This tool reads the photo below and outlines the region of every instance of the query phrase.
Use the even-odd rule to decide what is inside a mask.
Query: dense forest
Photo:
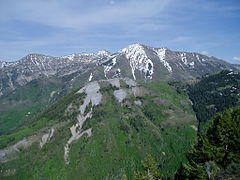
[[[191,150],[189,150],[186,156],[189,162],[185,163],[182,163],[175,176],[175,180],[199,180],[212,179],[221,180],[226,179],[237,180],[240,176],[240,111],[240,106],[231,109],[227,109],[222,113],[217,113],[212,120],[210,126],[207,131],[206,135],[198,135],[198,141]],[[157,162],[149,155],[142,163],[142,170],[135,173],[134,178],[136,180],[158,180],[162,179],[161,174],[157,167],[159,166]],[[121,179],[127,179],[124,175]]]
[[[179,180],[184,179],[238,179],[240,176],[240,118],[240,107],[235,107],[237,108],[225,110],[222,114],[218,114],[214,117],[208,130],[206,135],[199,135],[197,144],[187,154],[188,163],[182,164],[177,173],[175,179]]]
[[[200,123],[200,131],[202,130],[201,127],[204,127],[207,121],[211,119],[217,112],[221,112],[226,109],[240,105],[240,73],[234,72],[227,70],[223,70],[223,71],[209,75],[204,76],[201,80],[196,83],[188,86],[188,94],[193,104],[193,109],[196,113],[197,118]]]

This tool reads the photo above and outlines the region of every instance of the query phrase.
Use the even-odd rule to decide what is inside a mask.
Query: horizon
[[[231,63],[240,64],[240,45],[239,41],[240,37],[240,1],[234,0],[225,1],[223,0],[197,0],[193,1],[187,0],[183,3],[179,0],[143,0],[139,1],[135,0],[95,0],[90,2],[85,0],[78,1],[54,0],[46,2],[42,0],[32,1],[24,0],[12,0],[7,2],[0,2],[0,22],[2,26],[0,32],[0,61],[6,61],[8,62],[17,61],[29,54],[37,53],[57,57],[76,53],[91,52],[96,52],[104,49],[113,53],[135,42],[152,47],[166,47],[174,51],[194,52],[218,58]]]
[[[235,63],[230,61],[230,62],[223,59],[221,59],[217,57],[208,55],[203,53],[190,51],[179,51],[172,49],[171,49],[167,47],[154,47],[139,43],[135,42],[135,43],[130,44],[125,47],[122,48],[114,52],[108,51],[110,50],[103,49],[93,52],[85,52],[87,51],[72,53],[59,56],[54,56],[50,54],[44,54],[35,52],[35,53],[33,52],[25,55],[19,59],[10,61],[4,61],[0,60],[0,62],[15,62],[19,61],[24,58],[30,55],[38,55],[51,57],[56,58],[64,57],[65,56],[69,56],[75,54],[75,55],[78,54],[83,54],[87,53],[85,54],[97,53],[101,51],[105,51],[111,53],[109,54],[113,54],[116,53],[129,46],[135,44],[139,44],[147,47],[158,48],[164,48],[174,52],[178,52],[195,53],[200,54],[206,56],[210,58],[217,58],[218,60],[222,60],[229,63],[234,64],[240,64],[240,61]]]

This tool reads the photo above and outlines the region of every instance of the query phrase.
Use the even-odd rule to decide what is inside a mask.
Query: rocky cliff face
[[[87,53],[75,54],[59,57],[54,57],[36,54],[30,54],[18,61],[14,62],[0,62],[0,95],[1,95],[15,89],[20,86],[24,85],[32,80],[45,76],[56,76],[60,77],[71,76],[71,81],[73,81],[80,76],[85,77],[80,80],[85,82],[102,79],[108,79],[116,77],[128,77],[137,80],[152,80],[154,81],[175,79],[179,80],[186,79],[193,79],[202,75],[222,70],[223,69],[230,69],[237,70],[237,67],[221,60],[196,53],[178,52],[170,50],[166,48],[154,48],[135,43],[113,54],[106,51],[100,51],[96,53]]]
[[[237,68],[233,65],[213,57],[209,57],[201,54],[195,53],[182,52],[172,51],[166,48],[156,48],[148,47],[137,43],[129,46],[123,49],[114,55],[109,61],[105,63],[105,69],[107,77],[111,78],[121,73],[124,76],[129,76],[136,80],[141,79],[149,79],[158,80],[175,79],[179,80],[188,79],[193,79],[208,73],[219,71],[223,69],[230,69],[237,70]]]
[[[54,57],[37,54],[32,54],[28,55],[17,62],[11,63],[2,62],[0,65],[0,95],[4,93],[15,89],[19,86],[25,85],[26,83],[31,81],[31,80],[39,78],[43,76],[57,76],[61,77],[69,75],[75,73],[75,75],[81,74],[90,69],[92,69],[98,65],[104,59],[108,58],[109,54],[107,51],[100,51],[96,53],[90,53],[74,54],[67,56],[58,57]]]

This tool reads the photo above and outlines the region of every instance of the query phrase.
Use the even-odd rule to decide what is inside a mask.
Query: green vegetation
[[[146,180],[144,179],[151,180],[160,180],[161,178],[161,176],[157,166],[157,164],[151,155],[148,155],[142,164],[143,171],[141,172],[136,172],[134,176],[134,179],[137,180]]]
[[[13,130],[19,127],[25,123],[31,120],[34,116],[36,114],[45,108],[49,104],[55,100],[56,94],[51,96],[50,96],[53,91],[57,91],[62,84],[60,80],[52,78],[53,79],[42,79],[34,80],[22,87],[20,87],[6,96],[0,98],[0,135],[5,134],[11,130]]]
[[[218,114],[214,117],[208,130],[206,136],[199,135],[198,142],[193,149],[188,152],[187,156],[188,160],[188,164],[183,164],[176,175],[176,179],[238,179],[240,174],[240,136],[240,107],[237,108],[225,110],[223,114]]]
[[[228,70],[224,70],[224,71],[203,77],[201,80],[188,88],[188,93],[190,98],[193,103],[193,108],[196,113],[197,118],[200,123],[199,127],[201,132],[205,132],[207,128],[209,123],[207,121],[211,119],[217,112],[222,112],[226,109],[240,105],[240,73],[233,72]]]
[[[25,124],[25,125],[18,129],[17,129],[11,133],[3,135],[0,136],[0,149],[15,143],[25,137],[30,135],[37,134],[38,130],[42,128],[50,126],[57,123],[65,121],[72,120],[75,118],[74,113],[70,116],[65,116],[65,111],[70,103],[71,103],[76,106],[78,106],[80,102],[81,103],[84,96],[83,94],[76,94],[76,91],[74,91],[67,96],[66,96],[60,99],[54,104],[52,105],[44,111],[35,116],[35,119],[30,121],[30,122]]]
[[[33,122],[25,125],[22,129],[16,131],[12,134],[1,136],[0,145],[4,147],[9,144],[13,144],[13,141],[8,139],[12,136],[16,137],[14,141],[19,140],[28,135],[34,134],[38,136],[42,129],[55,125],[60,122],[65,122],[65,124],[56,128],[53,138],[40,150],[39,142],[34,143],[29,148],[23,149],[19,152],[15,154],[16,158],[0,164],[1,179],[119,179],[123,178],[134,179],[134,172],[142,172],[144,176],[144,169],[151,169],[153,175],[159,177],[157,172],[161,172],[163,178],[172,177],[179,167],[181,162],[186,162],[185,153],[195,141],[196,131],[190,126],[196,126],[197,122],[191,108],[190,104],[187,100],[187,96],[183,94],[179,95],[172,87],[165,83],[151,83],[144,84],[147,94],[140,97],[130,96],[121,103],[118,102],[113,95],[114,87],[106,87],[101,90],[103,97],[101,104],[93,108],[93,116],[85,122],[83,126],[84,130],[92,127],[92,137],[83,136],[77,141],[70,145],[70,150],[69,154],[70,164],[65,164],[64,159],[64,147],[70,136],[70,127],[75,124],[79,106],[82,102],[84,95],[77,94],[73,93],[61,99],[35,118]],[[158,162],[154,166],[151,158],[147,158],[147,166],[141,167],[141,161],[150,154]],[[137,100],[141,100],[142,106],[133,103]],[[13,174],[6,174],[14,169],[16,170]],[[71,103],[70,113],[66,111]],[[35,128],[31,128],[32,123],[36,123]],[[26,131],[29,129],[33,130],[30,132]]]

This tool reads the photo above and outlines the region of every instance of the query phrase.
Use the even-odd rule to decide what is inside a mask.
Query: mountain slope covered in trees
[[[193,104],[193,108],[196,113],[197,118],[200,123],[200,130],[205,128],[204,126],[208,124],[207,122],[218,112],[222,112],[226,109],[240,105],[240,73],[227,70],[225,70],[218,73],[215,73],[205,76],[197,82],[189,86],[188,90],[188,94]]]
[[[196,130],[197,122],[189,101],[186,95],[181,95],[176,92],[174,88],[163,82],[158,82],[139,84],[129,79],[114,79],[105,81],[92,82],[57,101],[43,112],[35,117],[35,119],[13,133],[0,136],[0,157],[1,161],[0,168],[1,179],[44,179],[48,178],[53,179],[119,179],[124,175],[132,180],[135,172],[141,169],[141,161],[150,155],[157,161],[157,168],[161,173],[163,177],[172,177],[182,162],[186,161],[184,154],[196,140]]]
[[[235,180],[239,179],[240,175],[240,151],[239,153],[240,145],[240,107],[238,106],[237,108],[225,110],[222,114],[218,114],[214,117],[208,130],[206,135],[199,135],[198,142],[193,149],[188,152],[187,156],[188,160],[188,164],[182,164],[176,175],[176,179],[226,179],[230,179]]]

